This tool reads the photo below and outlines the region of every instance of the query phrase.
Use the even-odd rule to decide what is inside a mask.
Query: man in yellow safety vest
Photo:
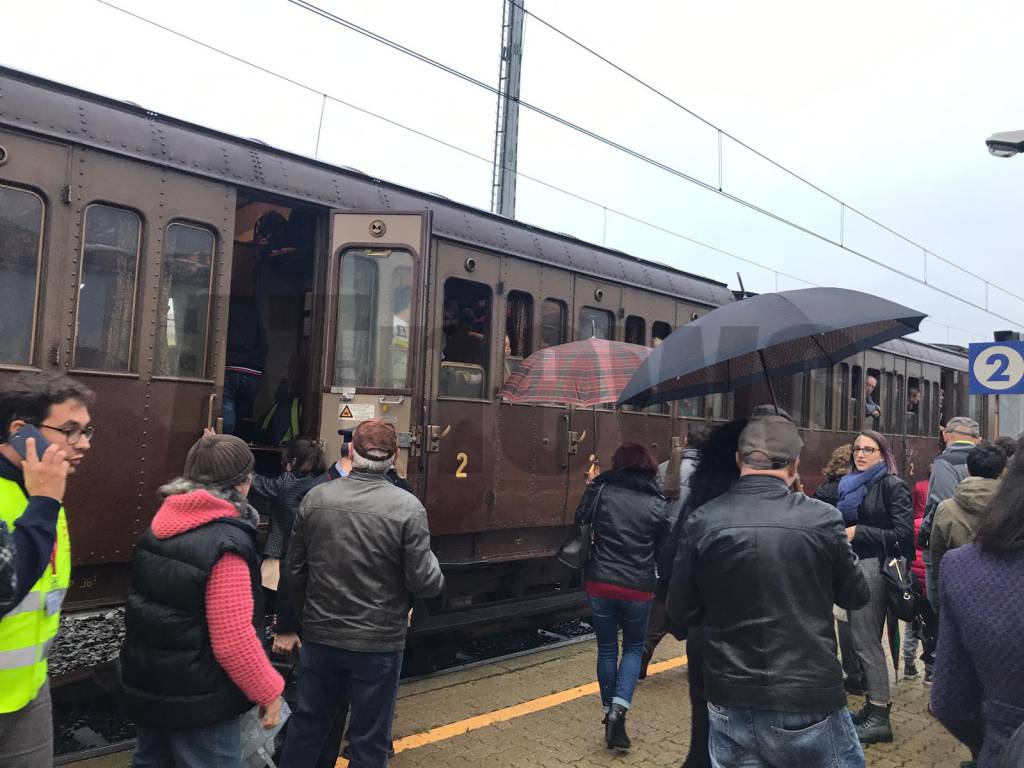
[[[93,429],[88,408],[94,396],[89,389],[67,377],[49,374],[20,374],[0,384],[0,519],[13,531],[17,588],[10,603],[0,611],[0,765],[10,768],[48,768],[52,765],[53,737],[47,669],[48,656],[59,628],[61,606],[70,582],[71,559],[67,523],[62,503],[68,475],[74,472],[92,445]],[[36,438],[11,441],[26,424],[35,428],[50,445],[39,458]]]

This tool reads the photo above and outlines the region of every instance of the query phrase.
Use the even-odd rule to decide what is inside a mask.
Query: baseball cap
[[[777,415],[766,415],[752,418],[742,432],[738,442],[738,451],[743,462],[746,466],[756,469],[781,469],[799,457],[803,442],[795,425],[787,418]]]
[[[359,455],[372,460],[384,460],[393,457],[398,449],[398,441],[397,434],[393,425],[380,419],[371,419],[362,422],[353,430],[352,439],[354,449]]]

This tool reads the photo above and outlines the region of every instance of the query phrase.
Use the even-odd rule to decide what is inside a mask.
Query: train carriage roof
[[[632,285],[711,307],[735,300],[726,284],[532,226],[369,176],[363,173],[274,148],[256,140],[239,138],[146,110],[136,104],[114,100],[0,66],[0,125],[83,145],[228,183],[236,186],[339,209],[409,211],[431,209],[435,235],[468,245],[481,247],[563,267],[601,279]]]
[[[966,372],[968,368],[968,360],[965,353],[955,349],[947,349],[907,339],[897,339],[877,346],[876,348],[884,351],[893,353],[902,357],[940,366],[944,368]]]

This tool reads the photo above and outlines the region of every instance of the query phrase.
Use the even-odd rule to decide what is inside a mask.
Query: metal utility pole
[[[524,0],[504,0],[502,39],[498,89],[498,97],[494,151],[491,211],[510,218],[515,217],[515,200],[520,86],[522,62],[522,47],[525,13]]]

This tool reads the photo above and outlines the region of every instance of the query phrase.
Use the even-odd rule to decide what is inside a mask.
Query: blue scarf
[[[865,471],[848,474],[840,480],[838,491],[839,495],[837,506],[840,511],[847,526],[856,524],[859,506],[866,496],[870,486],[889,471],[885,461],[881,461]]]

